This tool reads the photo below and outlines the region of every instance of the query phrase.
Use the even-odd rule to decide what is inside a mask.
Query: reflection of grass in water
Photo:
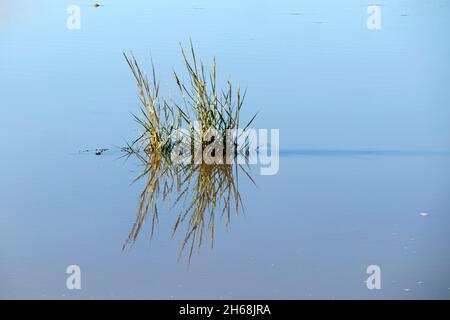
[[[236,215],[239,211],[239,207],[242,202],[237,183],[238,172],[236,167],[235,172],[232,165],[214,165],[200,164],[198,165],[191,165],[183,170],[187,174],[184,183],[184,188],[178,196],[177,201],[181,200],[185,194],[185,202],[188,206],[180,212],[174,225],[172,235],[174,235],[181,223],[187,220],[187,225],[183,243],[180,249],[180,255],[186,247],[189,247],[189,259],[191,258],[193,249],[197,241],[199,247],[201,246],[206,223],[205,213],[208,212],[209,219],[208,226],[211,237],[211,248],[213,247],[214,241],[215,210],[222,208],[222,215],[226,215],[228,226],[231,220],[231,207],[235,207]],[[190,196],[189,190],[193,190]]]
[[[191,40],[190,42],[190,54],[187,55],[181,44],[180,46],[184,64],[189,79],[187,83],[183,82],[177,72],[173,73],[180,95],[181,102],[170,101],[161,96],[154,66],[152,62],[152,80],[150,81],[134,56],[123,54],[137,83],[141,105],[141,116],[134,116],[144,131],[129,147],[143,148],[147,152],[157,152],[168,154],[172,151],[176,139],[175,132],[185,122],[193,138],[199,129],[205,133],[213,129],[220,133],[225,143],[226,130],[239,128],[240,124],[239,114],[242,108],[245,96],[238,87],[236,92],[229,80],[225,90],[218,90],[215,57],[213,61],[212,70],[208,73],[204,63],[198,61]],[[242,129],[246,130],[256,117],[256,113]],[[204,137],[200,137],[202,141],[202,147],[207,145],[212,141],[206,141]],[[195,121],[199,123],[200,128],[196,129],[194,125]]]
[[[175,183],[180,186],[180,176],[175,171],[169,162],[165,161],[166,158],[156,154],[156,156],[146,158],[136,153],[132,153],[138,156],[145,164],[145,170],[134,180],[136,181],[146,177],[147,178],[145,187],[140,196],[140,203],[137,216],[124,247],[130,243],[135,242],[137,238],[150,209],[152,210],[152,224],[151,235],[153,236],[155,226],[158,220],[158,201],[160,200],[164,201],[169,194],[173,191]]]
[[[230,224],[233,210],[237,216],[242,205],[242,201],[238,186],[238,176],[240,171],[253,181],[249,173],[243,166],[236,164],[222,164],[218,165],[210,164],[173,165],[165,158],[160,156],[150,157],[141,156],[141,160],[145,160],[145,171],[135,179],[146,178],[145,187],[140,197],[140,203],[137,215],[127,240],[124,245],[124,249],[136,241],[144,223],[147,219],[151,219],[151,235],[153,236],[158,219],[158,204],[166,202],[172,207],[180,207],[171,234],[172,238],[183,225],[185,229],[179,255],[180,259],[184,251],[188,251],[188,258],[190,262],[195,247],[200,248],[203,242],[205,229],[209,231],[211,248],[213,248],[216,213],[219,211],[221,216],[226,218],[226,226]]]

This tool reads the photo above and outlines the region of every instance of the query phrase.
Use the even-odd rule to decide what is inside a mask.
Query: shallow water
[[[0,196],[0,298],[159,298],[163,299],[318,298],[450,298],[450,200],[450,92],[450,47],[448,40],[450,5],[445,1],[381,1],[382,29],[376,32],[366,29],[367,3],[354,0],[339,4],[332,0],[306,4],[295,1],[157,1],[105,1],[105,7],[93,8],[82,1],[0,1]],[[135,218],[143,182],[131,183],[141,170],[135,161],[124,161],[114,147],[135,136],[137,125],[129,115],[138,109],[137,91],[121,54],[132,50],[142,61],[152,53],[164,90],[170,95],[174,90],[171,69],[180,67],[179,42],[187,43],[190,35],[201,57],[216,56],[222,81],[229,77],[249,88],[243,117],[260,110],[255,127],[280,129],[281,149],[280,172],[273,176],[260,176],[257,167],[251,168],[257,187],[243,176],[239,182],[245,209],[226,226],[226,219],[217,219],[214,251],[205,243],[188,264],[185,257],[177,262],[181,237],[169,238],[175,215],[162,204],[159,223],[152,240],[147,222],[132,249],[121,251]],[[66,266],[76,264],[82,269],[82,290],[66,290]],[[366,267],[378,264],[382,271],[382,290],[366,289]],[[66,8],[72,4],[81,5],[81,30],[66,29]],[[103,155],[79,154],[80,149],[112,148]]]

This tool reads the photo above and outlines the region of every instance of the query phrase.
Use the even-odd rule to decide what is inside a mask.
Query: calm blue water
[[[93,9],[87,1],[4,0],[0,2],[0,229],[0,298],[153,298],[164,299],[199,298],[218,299],[265,298],[269,299],[350,298],[450,298],[450,154],[450,46],[448,39],[450,4],[446,1],[378,1],[382,11],[382,30],[367,30],[367,1],[241,1],[131,1],[105,0],[102,7]],[[163,206],[155,236],[150,242],[150,224],[145,225],[133,249],[122,252],[122,246],[135,219],[143,181],[130,185],[141,169],[132,161],[124,162],[114,147],[136,136],[137,125],[129,114],[139,107],[136,88],[121,53],[131,51],[150,68],[150,53],[155,62],[164,93],[170,96],[176,92],[170,71],[181,68],[178,42],[186,43],[191,36],[199,54],[207,62],[214,54],[218,61],[220,80],[233,79],[249,89],[242,117],[259,112],[255,127],[280,129],[282,151],[278,175],[260,176],[256,167],[252,169],[257,188],[246,178],[239,180],[245,211],[233,217],[227,228],[225,219],[217,219],[214,251],[206,243],[187,265],[186,259],[176,262],[181,237],[169,238],[175,214]],[[76,264],[82,268],[82,290],[66,290],[66,266]],[[382,271],[382,290],[366,289],[366,267],[378,264]],[[67,6],[81,6],[81,30],[67,30]],[[102,156],[78,153],[80,149],[112,148]]]

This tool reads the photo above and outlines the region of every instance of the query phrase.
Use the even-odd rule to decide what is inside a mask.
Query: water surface
[[[277,1],[105,1],[104,7],[93,8],[83,1],[0,1],[0,220],[0,298],[107,298],[206,299],[411,298],[450,298],[450,234],[450,141],[450,69],[448,36],[450,12],[448,1],[382,1],[382,30],[372,32],[366,28],[368,2],[352,0],[339,3],[331,0],[305,3],[291,0]],[[142,62],[152,55],[165,92],[169,95],[175,92],[170,70],[181,67],[178,42],[187,43],[190,36],[205,61],[216,55],[222,81],[230,78],[249,88],[243,118],[259,111],[255,127],[280,129],[282,151],[278,175],[262,177],[254,166],[252,174],[257,186],[248,179],[240,179],[239,188],[245,209],[237,215],[216,220],[214,251],[206,241],[188,264],[185,257],[177,261],[182,234],[169,237],[176,213],[162,203],[157,230],[150,241],[151,224],[144,225],[132,249],[121,250],[135,220],[144,181],[131,184],[142,168],[133,160],[125,162],[113,146],[135,137],[137,126],[129,115],[138,109],[137,92],[121,51],[132,51]],[[65,268],[74,263],[82,268],[82,291],[67,291]],[[382,272],[382,290],[368,290],[365,284],[367,265],[380,265]],[[82,8],[81,30],[66,29],[67,7],[74,4]],[[79,149],[111,148],[101,156],[78,153]]]

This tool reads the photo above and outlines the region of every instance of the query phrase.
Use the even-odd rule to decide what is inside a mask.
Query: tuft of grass
[[[143,133],[129,145],[137,150],[143,149],[146,153],[153,153],[168,154],[171,150],[173,146],[172,136],[175,130],[181,127],[181,117],[176,112],[175,108],[168,103],[163,97],[160,97],[159,83],[157,83],[155,66],[152,61],[152,80],[150,81],[146,74],[139,65],[136,59],[133,55],[129,56],[123,53],[125,59],[132,73],[137,85],[139,98],[141,105],[139,115],[132,114],[134,118],[141,127]]]
[[[217,76],[216,59],[213,57],[212,69],[207,75],[207,69],[202,61],[197,60],[191,39],[190,42],[190,58],[186,53],[180,43],[180,48],[186,70],[189,77],[189,82],[187,85],[181,81],[176,71],[173,72],[178,87],[183,100],[183,106],[176,105],[185,122],[193,129],[193,124],[196,120],[201,126],[202,132],[208,132],[211,128],[223,134],[229,129],[237,129],[239,126],[239,115],[245,99],[245,92],[241,95],[241,90],[239,86],[235,92],[231,81],[227,81],[227,87],[223,90],[219,91],[217,87]],[[208,144],[211,141],[202,141],[202,145]],[[254,118],[245,126],[248,127]]]
[[[214,130],[220,135],[224,144],[224,150],[230,150],[237,145],[236,141],[232,141],[233,146],[226,146],[226,136],[227,130],[239,129],[240,123],[240,114],[245,98],[245,92],[242,93],[239,85],[235,91],[231,81],[228,81],[225,89],[219,90],[217,83],[216,59],[213,58],[212,67],[209,72],[203,62],[197,58],[192,41],[190,39],[190,49],[188,55],[180,42],[180,49],[185,69],[188,76],[188,81],[184,82],[177,72],[173,69],[173,76],[180,94],[179,102],[170,102],[160,95],[160,90],[156,75],[155,67],[152,60],[152,80],[149,79],[133,55],[124,54],[125,59],[135,79],[141,104],[140,116],[132,115],[141,127],[143,133],[129,145],[138,150],[143,150],[148,153],[157,152],[168,156],[179,141],[179,137],[174,136],[176,130],[185,125],[189,129],[192,149],[194,148],[194,139],[201,139],[201,144],[203,148],[210,144],[214,141],[214,137],[207,139],[204,134],[200,134],[199,130],[204,133]],[[256,114],[243,126],[243,132],[249,127],[255,118]],[[195,123],[199,123],[199,127],[195,127]]]

